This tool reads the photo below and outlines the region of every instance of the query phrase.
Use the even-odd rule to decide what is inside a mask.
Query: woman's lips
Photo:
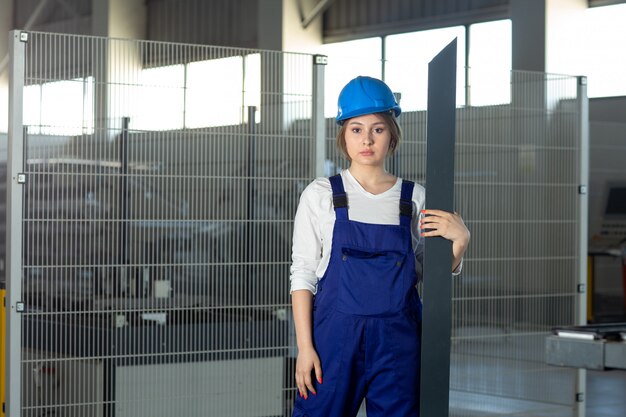
[[[360,155],[366,156],[370,156],[373,155],[373,151],[366,150],[368,151],[362,151],[361,150]]]

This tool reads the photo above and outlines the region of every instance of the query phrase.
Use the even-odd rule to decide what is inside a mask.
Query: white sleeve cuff
[[[310,291],[315,296],[317,289],[317,280],[316,276],[314,281],[307,277],[302,277],[292,276],[291,280],[290,293],[292,293],[297,290],[306,290]]]
[[[456,268],[452,273],[453,276],[458,276],[462,272],[463,264],[463,258],[461,258],[461,260],[459,264]]]

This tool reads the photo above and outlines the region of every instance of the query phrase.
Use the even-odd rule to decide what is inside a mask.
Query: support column
[[[132,106],[126,101],[115,98],[120,91],[113,86],[116,84],[122,86],[136,83],[136,77],[143,65],[139,44],[115,39],[107,39],[101,43],[101,47],[96,48],[98,64],[94,64],[94,77],[96,82],[95,95],[95,125],[97,136],[111,139],[117,135],[122,127],[121,121],[123,117],[133,117],[124,106]],[[147,10],[144,0],[92,0],[92,33],[97,36],[113,38],[145,39],[147,32]],[[123,57],[124,65],[116,61]],[[112,103],[117,103],[117,108],[113,107]]]
[[[317,47],[322,44],[322,15],[320,14],[304,28],[301,19],[301,15],[306,13],[315,7],[317,0],[258,0],[258,23],[257,48],[262,49],[291,52],[304,52],[315,53]],[[299,9],[299,4],[303,6],[303,10]]]
[[[574,74],[578,73],[580,55],[576,41],[577,37],[582,35],[581,18],[583,13],[588,7],[586,0],[510,0],[512,24],[512,70],[533,71],[555,73]]]
[[[145,39],[147,34],[147,12],[145,0],[92,0],[92,31],[93,35],[98,36],[121,38]]]
[[[546,4],[548,0],[510,0],[510,6],[512,22],[512,69],[515,70],[544,72],[546,68],[545,62],[546,50]]]
[[[512,70],[517,71],[526,71],[540,73],[546,72],[546,43],[547,37],[546,33],[547,21],[546,13],[549,0],[510,0],[512,24]],[[513,72],[511,97],[514,108],[521,109],[535,109],[541,111],[545,104],[545,94],[544,77],[538,74],[522,72]]]
[[[322,44],[322,32],[321,15],[315,19],[305,28],[302,24],[297,0],[258,0],[258,21],[257,48],[274,51],[315,53],[317,47]],[[302,83],[303,79],[286,79],[284,76],[286,64],[282,55],[265,53],[261,55],[261,90],[272,94],[263,96],[261,106],[261,129],[267,133],[284,129],[289,123],[292,116],[290,109],[286,107],[283,101],[285,92],[293,90],[288,83],[293,82]],[[315,2],[311,0],[302,0],[302,5],[308,10],[314,8]]]

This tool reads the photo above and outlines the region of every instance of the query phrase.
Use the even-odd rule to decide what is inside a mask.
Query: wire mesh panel
[[[626,124],[613,122],[590,122],[590,136],[594,139],[590,146],[590,167],[589,239],[590,267],[592,279],[590,283],[588,314],[589,319],[596,322],[607,321],[623,321],[626,317],[626,278],[623,274],[623,247],[626,240],[626,220],[624,207],[626,184],[626,167],[623,162],[626,157]]]
[[[463,278],[456,283],[453,307],[454,326],[452,388],[456,391],[451,406],[460,415],[496,415],[517,410],[534,415],[574,415],[577,371],[546,366],[544,361],[545,337],[555,325],[577,324],[577,285],[579,281],[580,216],[581,204],[579,193],[581,150],[580,113],[576,104],[577,78],[533,73],[513,72],[511,88],[512,101],[510,105],[463,109],[459,111],[456,195],[458,211],[464,214],[473,236]]]
[[[26,309],[22,316],[21,416],[97,416],[277,416],[287,414],[292,401],[287,312],[292,222],[299,195],[314,173],[310,126],[297,121],[311,118],[312,59],[310,55],[37,33],[32,33],[25,47],[24,108],[25,136],[23,170],[29,180],[24,184],[22,294]]]
[[[577,324],[577,284],[579,279],[580,203],[578,188],[580,177],[580,115],[576,102],[577,78],[537,73],[513,72],[511,76],[511,103],[493,106],[457,108],[457,131],[455,197],[456,206],[472,233],[472,240],[465,258],[462,276],[454,281],[450,414],[461,417],[495,415],[574,416],[577,372],[573,370],[546,366],[544,359],[544,339],[555,325]],[[388,161],[387,168],[398,175],[424,184],[426,175],[426,111],[403,111],[399,121],[404,134],[398,153]],[[335,127],[328,121],[328,145],[331,167],[348,167],[334,145]],[[403,99],[424,91],[400,91]]]

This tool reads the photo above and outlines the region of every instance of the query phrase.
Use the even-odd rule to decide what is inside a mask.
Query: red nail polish
[[[420,211],[423,213],[424,213],[427,211],[425,210]]]
[[[421,233],[421,236],[423,237],[426,235],[423,233]]]
[[[322,378],[319,378],[319,383],[322,384]]]

